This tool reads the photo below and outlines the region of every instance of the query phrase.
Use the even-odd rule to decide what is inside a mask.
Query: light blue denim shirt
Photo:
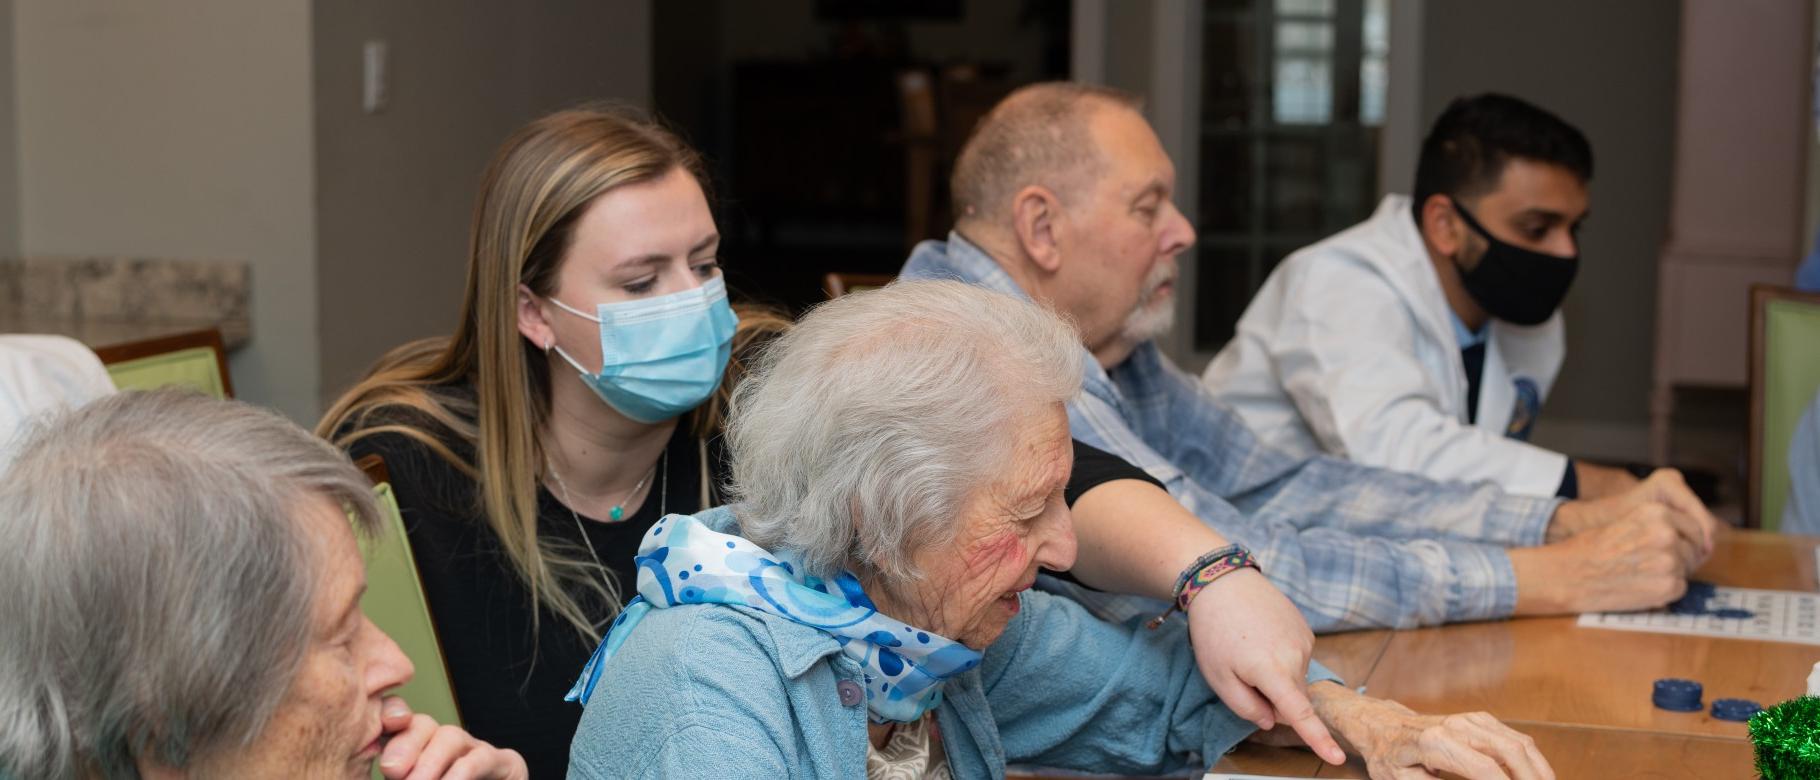
[[[1119,456],[1158,479],[1178,502],[1228,539],[1250,549],[1268,578],[1300,608],[1315,632],[1387,627],[1401,628],[1510,616],[1516,605],[1516,577],[1504,547],[1541,545],[1558,499],[1510,495],[1491,484],[1445,483],[1325,456],[1297,457],[1264,444],[1233,412],[1175,366],[1149,341],[1108,371],[1086,355],[1083,392],[1067,405],[1073,437]],[[956,233],[947,240],[919,243],[901,272],[904,278],[956,279],[1019,297],[1027,296],[993,259]],[[1138,597],[1096,593],[1045,579],[1042,586],[1069,593],[1104,617],[1120,620],[1167,605]]]
[[[848,779],[866,776],[867,710],[858,691],[861,672],[828,634],[792,621],[742,607],[714,604],[655,609],[642,620],[610,661],[583,717],[571,749],[570,778],[767,777]],[[1220,703],[1199,674],[1181,620],[1155,630],[1098,621],[1069,600],[1028,591],[1003,636],[986,650],[981,666],[947,682],[936,715],[943,747],[955,778],[1001,778],[1008,763],[1126,774],[1152,774],[1205,766],[1255,730]],[[709,526],[735,534],[733,511],[717,507],[695,516]],[[1338,680],[1319,664],[1311,664],[1309,680]]]
[[[1459,347],[1463,350],[1486,342],[1489,337],[1490,323],[1483,325],[1476,331],[1471,330],[1449,306],[1448,312]]]

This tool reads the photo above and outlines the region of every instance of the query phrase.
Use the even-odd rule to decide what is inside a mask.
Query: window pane
[[[1332,16],[1334,12],[1334,0],[1274,0],[1274,6],[1276,14],[1281,15]]]
[[[1332,92],[1331,75],[1331,61],[1326,58],[1298,58],[1279,58],[1276,63],[1273,94],[1274,120],[1281,124],[1321,124],[1331,121]]]
[[[1361,61],[1360,72],[1360,119],[1363,124],[1370,126],[1379,126],[1383,123],[1388,82],[1387,63],[1383,57],[1367,57]]]
[[[1362,48],[1368,54],[1382,54],[1388,51],[1389,45],[1388,17],[1389,13],[1389,0],[1366,0],[1362,22]]]
[[[1202,53],[1202,108],[1196,299],[1193,331],[1196,350],[1215,352],[1232,336],[1233,325],[1267,275],[1286,254],[1367,218],[1375,202],[1377,147],[1384,108],[1391,0],[1204,0],[1207,9]]]
[[[1333,28],[1331,24],[1323,22],[1281,22],[1276,25],[1276,43],[1279,55],[1299,53],[1306,54],[1326,54],[1333,49]]]

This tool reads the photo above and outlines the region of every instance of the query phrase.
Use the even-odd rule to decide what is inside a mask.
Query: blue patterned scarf
[[[748,607],[824,631],[839,642],[843,653],[863,667],[868,708],[872,722],[912,722],[940,703],[942,682],[976,667],[982,655],[957,642],[905,624],[879,613],[852,574],[843,572],[830,583],[802,572],[793,555],[773,554],[740,537],[715,532],[691,516],[670,515],[657,522],[644,539],[636,558],[638,594],[620,614],[564,699],[586,704],[599,680],[604,664],[615,654],[640,620],[652,610],[684,604],[714,603]]]

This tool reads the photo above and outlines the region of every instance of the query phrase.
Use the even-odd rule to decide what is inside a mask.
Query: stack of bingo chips
[[[1695,712],[1703,709],[1702,699],[1703,691],[1701,684],[1690,680],[1670,678],[1655,681],[1652,696],[1652,702],[1655,707],[1666,710],[1684,712]]]

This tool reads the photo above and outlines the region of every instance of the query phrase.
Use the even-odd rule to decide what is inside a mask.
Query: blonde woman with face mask
[[[472,230],[465,300],[454,336],[408,344],[391,352],[328,412],[318,429],[356,457],[377,453],[385,459],[405,518],[464,720],[473,732],[523,752],[535,776],[561,775],[580,710],[561,698],[632,582],[631,554],[644,531],[665,513],[700,511],[717,503],[719,390],[741,368],[735,353],[788,321],[765,310],[730,307],[717,259],[718,240],[698,155],[666,130],[628,111],[608,108],[564,111],[532,122],[505,142],[486,172]]]

